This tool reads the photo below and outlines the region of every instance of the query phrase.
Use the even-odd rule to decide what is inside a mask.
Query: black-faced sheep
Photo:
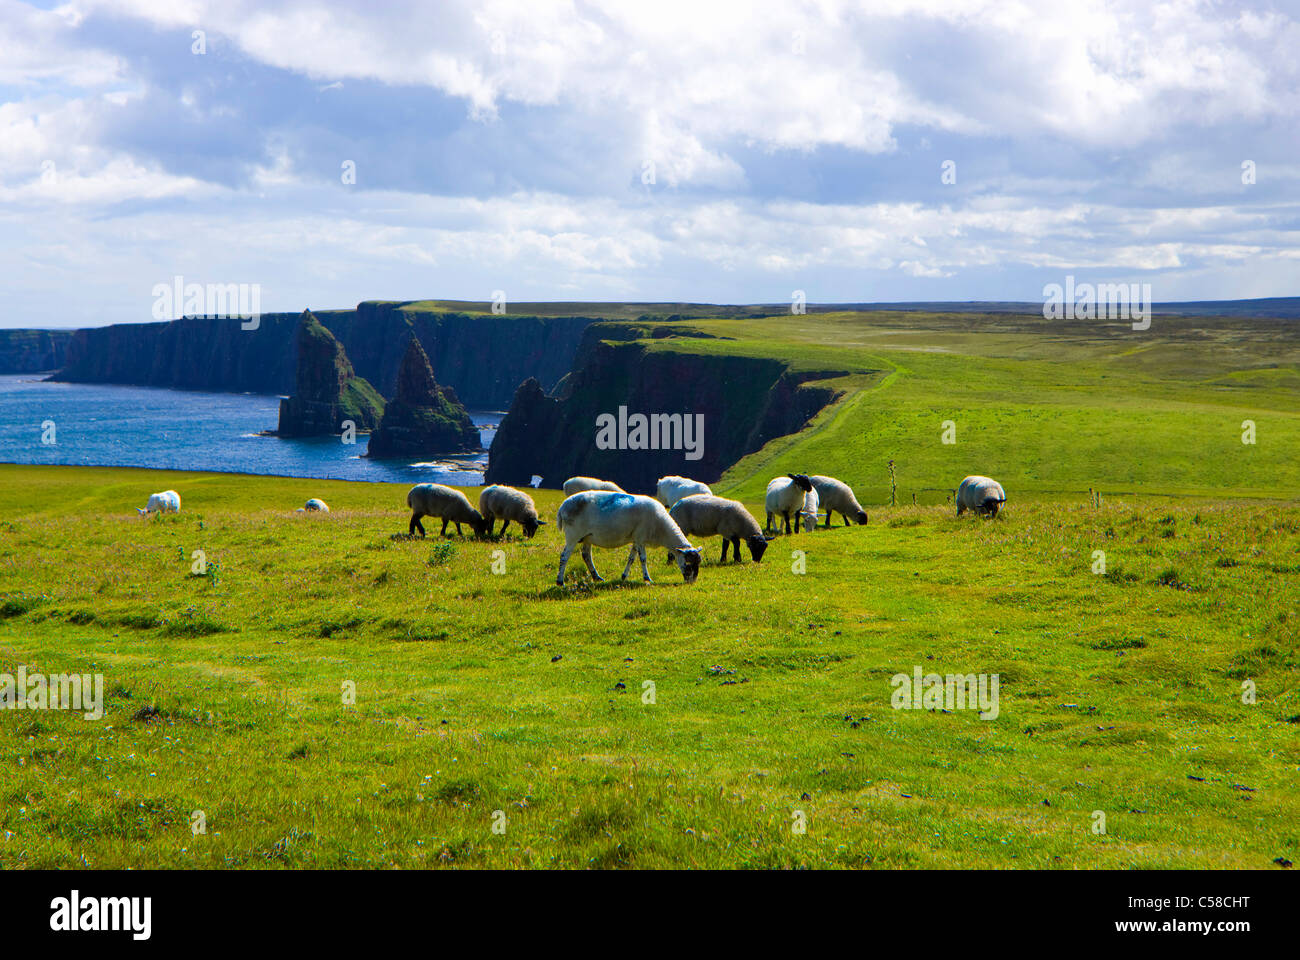
[[[725,564],[729,545],[733,549],[734,562],[740,563],[740,541],[744,538],[754,562],[760,562],[770,538],[765,537],[758,523],[740,502],[711,495],[692,495],[679,500],[670,511],[670,515],[686,537],[719,535],[724,539],[720,561]]]
[[[500,485],[492,485],[487,487],[480,493],[478,506],[487,524],[487,534],[492,535],[496,518],[503,520],[500,533],[504,534],[511,521],[519,523],[527,538],[532,538],[544,522],[538,519],[535,503],[529,495],[517,489]]]
[[[978,515],[986,514],[995,518],[1007,498],[1001,485],[988,477],[973,475],[963,479],[956,493],[957,517],[967,510],[971,510]]]
[[[772,533],[774,516],[781,516],[784,520],[784,533],[791,533],[790,517],[795,514],[796,529],[801,526],[806,530],[815,529],[819,502],[810,477],[803,474],[790,474],[785,477],[774,478],[767,486],[765,507],[767,516],[766,530]]]
[[[407,504],[413,511],[408,529],[413,536],[418,529],[420,536],[425,536],[425,530],[419,519],[424,516],[441,517],[442,521],[441,535],[445,536],[448,522],[455,523],[458,535],[462,535],[461,523],[469,524],[475,533],[480,536],[486,531],[487,525],[483,517],[460,491],[440,484],[425,483],[414,486],[407,494]]]
[[[820,506],[826,510],[826,525],[830,526],[833,513],[837,511],[842,514],[845,526],[849,525],[850,517],[859,525],[868,524],[868,515],[859,503],[850,487],[836,478],[820,475],[812,475],[810,479],[818,495]]]

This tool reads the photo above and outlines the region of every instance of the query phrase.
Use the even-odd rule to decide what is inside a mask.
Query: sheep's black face
[[[678,563],[686,583],[693,583],[698,575],[700,563],[700,553],[698,549],[678,550]]]
[[[487,520],[480,516],[476,519],[470,519],[470,525],[476,535],[481,537],[487,534]]]
[[[526,538],[532,538],[536,533],[541,522],[534,520],[526,520],[522,523]]]
[[[755,563],[760,562],[768,544],[767,539],[761,535],[748,537],[747,540],[752,559]]]
[[[983,512],[987,513],[991,518],[996,518],[1000,507],[1000,501],[995,498],[988,498],[983,501],[982,508]]]
[[[787,474],[803,492],[808,492],[812,490],[812,484],[811,480],[807,475],[801,474]]]
[[[866,525],[869,519],[868,514],[864,511],[859,511],[855,518],[857,525]]]

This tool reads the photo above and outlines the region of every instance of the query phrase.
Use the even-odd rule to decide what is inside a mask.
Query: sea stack
[[[373,430],[384,412],[384,401],[378,391],[366,380],[356,375],[343,347],[334,336],[308,309],[301,316],[296,333],[297,351],[296,388],[294,396],[281,400],[278,433],[282,438],[340,434],[346,421],[351,421],[357,431]]]
[[[474,451],[480,448],[480,436],[467,411],[451,387],[440,387],[435,379],[432,366],[418,338],[411,334],[399,373],[395,398],[388,402],[379,425],[371,435],[366,456],[373,458],[421,458]]]

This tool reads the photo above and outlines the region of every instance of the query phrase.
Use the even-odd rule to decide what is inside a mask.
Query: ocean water
[[[389,482],[433,482],[468,486],[481,484],[489,447],[502,412],[469,411],[480,431],[484,453],[442,458],[435,462],[371,461],[363,458],[369,438],[359,434],[354,445],[344,445],[339,437],[296,439],[260,436],[260,432],[277,428],[279,401],[278,396],[197,392],[145,387],[43,382],[38,375],[0,375],[0,462],[140,467]],[[42,443],[43,423],[53,421],[53,444]]]

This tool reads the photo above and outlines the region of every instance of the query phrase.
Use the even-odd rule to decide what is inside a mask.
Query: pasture
[[[956,321],[825,316],[697,323],[727,340],[655,341],[654,349],[773,351],[816,369],[845,369],[845,397],[799,435],[775,440],[712,486],[761,515],[765,480],[792,469],[837,475],[854,485],[872,522],[778,538],[760,564],[718,566],[719,540],[700,540],[707,560],[691,586],[653,550],[654,585],[617,581],[627,549],[594,552],[606,584],[592,585],[578,563],[562,589],[553,584],[562,536],[551,523],[532,540],[408,539],[404,486],[127,469],[0,466],[0,671],[102,672],[107,713],[97,722],[63,711],[0,711],[0,867],[1117,867],[1266,868],[1300,854],[1300,670],[1295,643],[1300,558],[1300,430],[1294,346],[1246,325],[1199,327],[1180,340],[1062,331],[1050,342],[1028,321],[1002,318],[978,336]],[[891,676],[923,672],[1000,676],[997,719],[966,710],[893,710]],[[970,471],[1002,479],[1010,500],[998,521],[956,517],[943,498]],[[178,490],[183,513],[141,521],[134,514],[150,492]],[[536,491],[540,513],[552,522],[562,494]],[[330,503],[330,515],[293,514],[312,495]],[[896,460],[898,505],[889,507],[888,459]],[[1256,421],[1258,443],[1241,444],[1242,420]],[[957,444],[941,443],[941,420],[956,422]],[[206,552],[207,573],[192,573],[194,550]]]

